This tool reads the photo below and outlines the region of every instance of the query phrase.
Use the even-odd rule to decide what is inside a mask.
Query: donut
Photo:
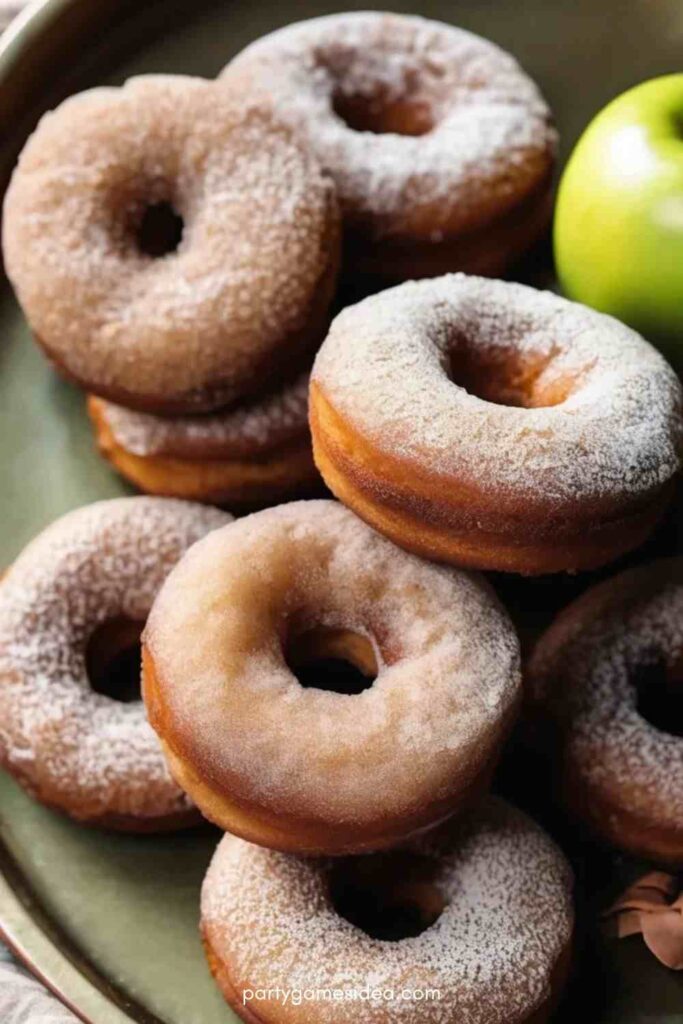
[[[310,153],[304,152],[271,113],[210,82],[179,76],[152,75],[130,79],[122,88],[97,88],[70,98],[43,118],[22,152],[4,202],[3,245],[6,269],[35,336],[57,368],[89,391],[127,407],[165,414],[209,412],[257,391],[316,347],[326,328],[338,262],[339,228],[335,188]]]
[[[552,178],[557,140],[548,108],[537,88],[508,53],[470,32],[421,17],[364,11],[327,16],[288,26],[252,43],[229,64],[221,76],[227,86],[263,96],[280,118],[290,124],[333,177],[340,197],[350,265],[364,273],[391,281],[433,276],[455,270],[498,275],[545,231],[551,214]]]
[[[475,568],[534,574],[595,568],[641,543],[656,523],[672,493],[682,449],[681,386],[665,360],[635,332],[611,318],[553,295],[520,285],[458,274],[394,287],[344,310],[335,320],[314,364],[309,403],[315,462],[330,490],[362,518],[404,548],[432,559]]]
[[[162,580],[184,551],[201,536],[231,520],[226,513],[199,505],[161,498],[134,497],[101,501],[64,515],[33,540],[17,558],[0,583],[0,763],[39,801],[85,823],[130,831],[154,831],[184,826],[199,817],[186,796],[172,780],[154,732],[148,724],[142,702],[129,693],[105,689],[102,671],[134,645]],[[133,672],[139,675],[139,654]]]
[[[395,1024],[404,1020],[414,1024],[518,1024],[545,1023],[557,1000],[567,975],[573,936],[572,877],[563,855],[546,834],[525,815],[500,799],[489,797],[463,821],[450,822],[396,850],[359,857],[312,859],[262,849],[228,834],[220,841],[202,886],[201,930],[211,972],[231,1007],[247,1024],[356,1024]]]
[[[561,612],[536,645],[527,669],[529,718],[536,733],[542,728],[557,768],[558,787],[572,815],[603,841],[635,855],[683,868],[683,718],[679,684],[683,655],[683,559],[673,557],[628,570],[590,589]]]
[[[87,404],[100,451],[123,476],[145,492],[230,506],[264,504],[314,491],[321,482],[313,462],[307,416],[308,372],[277,391],[260,399],[212,414],[179,417],[162,417],[127,409],[91,395]]]
[[[488,587],[476,577],[426,563],[394,547],[336,502],[316,500],[288,504],[251,514],[200,542],[180,562],[156,598],[143,637],[143,691],[150,720],[159,735],[173,774],[209,820],[249,841],[292,852],[333,854],[384,847],[461,809],[474,800],[488,783],[502,742],[517,711],[519,692],[519,645],[510,622]],[[356,666],[360,684],[348,692],[334,692],[323,669],[327,660]]]

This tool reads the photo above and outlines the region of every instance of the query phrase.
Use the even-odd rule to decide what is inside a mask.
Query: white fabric
[[[0,0],[0,32],[5,29],[14,16],[20,12],[27,4],[28,0]]]
[[[49,993],[44,988],[40,983],[11,961],[4,948],[0,946],[0,1023],[5,1024],[78,1024],[77,1018]]]

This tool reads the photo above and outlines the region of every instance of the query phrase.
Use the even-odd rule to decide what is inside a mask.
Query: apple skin
[[[673,74],[645,82],[620,95],[597,115],[583,134],[569,160],[559,186],[554,225],[555,260],[561,285],[568,297],[612,315],[636,329],[657,346],[679,371],[683,373],[683,74]]]

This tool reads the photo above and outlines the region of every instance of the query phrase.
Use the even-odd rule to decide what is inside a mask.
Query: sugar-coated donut
[[[519,691],[518,642],[509,620],[486,585],[469,574],[431,565],[394,547],[337,502],[318,500],[284,505],[247,516],[192,547],[156,598],[143,638],[143,690],[151,723],[159,734],[175,777],[209,819],[250,841],[295,852],[339,853],[385,846],[468,805],[488,783],[501,744],[517,708]],[[353,695],[325,691],[325,678],[305,688],[289,666],[314,661],[333,656],[354,664],[375,683]]]
[[[570,810],[602,839],[634,854],[683,868],[683,722],[666,709],[666,691],[673,695],[678,687],[683,659],[683,559],[668,559],[626,571],[593,588],[565,609],[538,642],[528,666],[529,714],[545,735],[548,747],[557,764],[561,791]],[[661,697],[665,711],[663,730],[650,722],[642,713],[651,703],[656,706]]]
[[[168,499],[139,497],[102,501],[67,514],[45,530],[19,555],[0,584],[0,761],[35,798],[82,821],[131,831],[149,831],[181,826],[198,817],[189,800],[172,779],[140,699],[127,704],[92,689],[88,669],[91,656],[100,663],[137,638],[162,579],[188,547],[205,534],[231,520],[217,509]]]
[[[35,335],[55,364],[88,390],[125,406],[161,413],[206,412],[264,388],[266,382],[316,346],[325,330],[338,262],[338,213],[334,188],[311,154],[303,151],[267,111],[212,83],[187,77],[154,75],[130,79],[122,88],[97,88],[71,98],[43,118],[22,152],[4,203],[3,246],[7,271]],[[182,237],[166,241],[167,253],[153,256],[145,247],[158,246],[176,214],[182,219]]]
[[[671,495],[682,447],[681,385],[666,361],[636,333],[613,319],[551,294],[517,284],[449,274],[441,279],[406,284],[371,297],[343,311],[335,320],[314,364],[309,402],[315,461],[330,489],[365,520],[403,547],[434,559],[472,567],[534,574],[596,567],[639,544],[651,530]]]
[[[88,408],[100,450],[121,474],[145,492],[225,505],[252,505],[270,503],[312,492],[321,484],[313,462],[308,424],[308,373],[304,373],[291,383],[264,397],[217,413],[191,416],[163,417],[127,409],[91,395],[88,399]]]
[[[315,860],[262,849],[227,834],[218,845],[202,888],[201,925],[209,966],[230,1007],[249,1024],[398,1024],[541,1024],[547,1020],[564,985],[570,959],[573,933],[572,877],[564,857],[547,835],[528,817],[501,800],[489,797],[465,821],[449,822],[402,849],[358,858]]]
[[[497,275],[537,239],[549,222],[556,137],[548,109],[537,88],[508,53],[470,32],[420,17],[371,12],[355,12],[318,18],[283,28],[250,45],[227,66],[221,79],[235,88],[264,95],[280,117],[295,128],[337,183],[348,239],[348,261],[358,270],[392,280],[432,276],[454,270]]]

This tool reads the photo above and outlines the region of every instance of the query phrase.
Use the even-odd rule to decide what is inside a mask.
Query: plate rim
[[[163,1024],[160,1020],[126,997],[119,995],[108,981],[62,937],[39,903],[34,902],[20,869],[3,843],[0,847],[0,938],[15,956],[29,971],[39,981],[85,1024]],[[130,1011],[121,1004],[129,1003]]]
[[[128,996],[118,992],[103,974],[74,948],[34,897],[20,867],[4,843],[0,842],[0,938],[18,960],[84,1024],[162,1024],[159,1018],[150,1013]],[[65,16],[77,14],[85,26],[105,17],[113,9],[108,0],[31,0],[0,36],[0,93],[13,94],[12,79],[18,68],[28,60],[35,45],[44,40],[48,32],[55,30]],[[10,154],[22,128],[7,124],[0,149]],[[24,112],[30,113],[33,96],[24,103]],[[0,184],[0,200],[5,189]]]

